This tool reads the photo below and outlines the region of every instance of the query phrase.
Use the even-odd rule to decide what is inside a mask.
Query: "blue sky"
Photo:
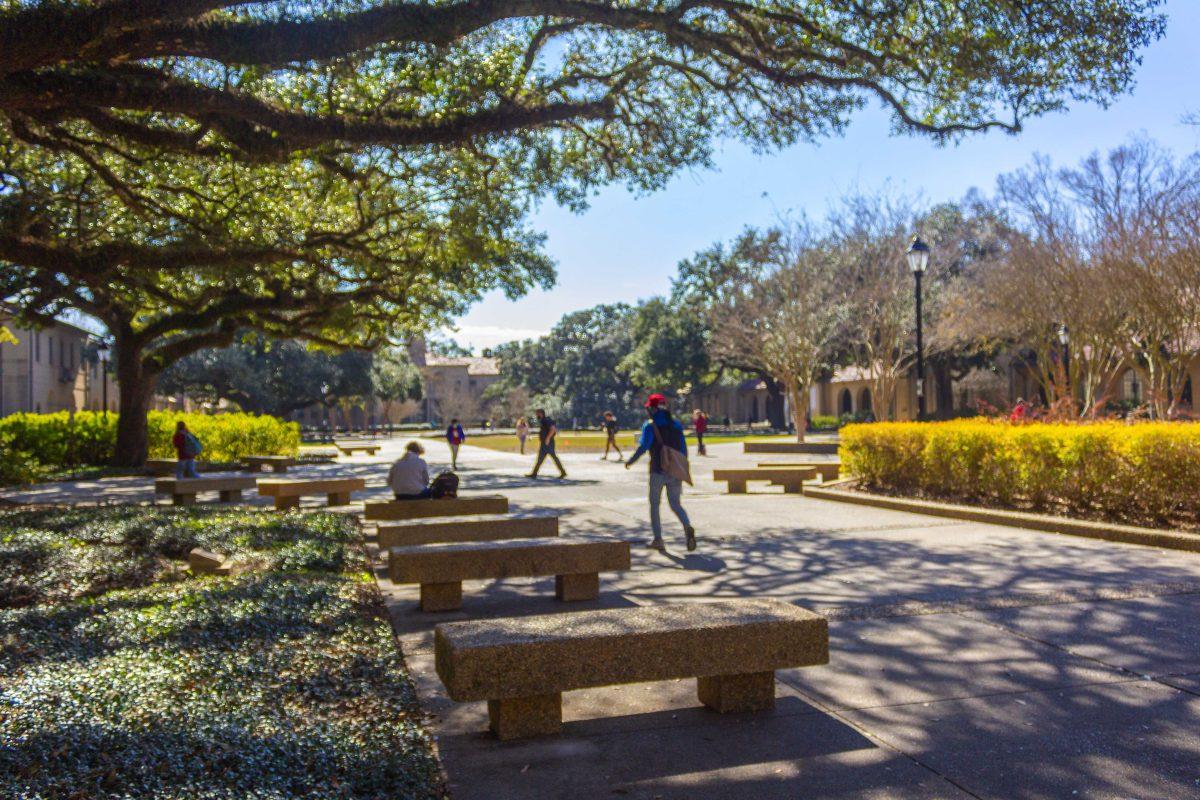
[[[549,203],[538,212],[533,223],[548,235],[547,251],[558,262],[558,285],[513,302],[498,293],[487,297],[459,321],[455,340],[479,348],[544,333],[566,312],[605,302],[632,302],[666,291],[678,261],[713,243],[734,237],[744,226],[769,224],[785,213],[803,211],[819,219],[834,199],[854,189],[871,190],[887,185],[933,202],[958,198],[974,187],[991,192],[997,176],[1025,165],[1039,152],[1062,164],[1071,164],[1095,150],[1105,151],[1142,132],[1182,155],[1200,149],[1200,126],[1183,124],[1183,115],[1200,112],[1200,45],[1200,0],[1168,0],[1165,6],[1169,19],[1166,36],[1146,50],[1133,90],[1106,109],[1080,104],[1056,115],[1027,121],[1024,132],[1016,137],[995,133],[967,138],[957,145],[939,147],[926,138],[889,135],[889,118],[879,109],[860,112],[844,136],[759,157],[737,142],[726,143],[716,154],[714,170],[682,172],[663,191],[639,198],[620,185],[604,189],[593,199],[590,210],[578,215]]]

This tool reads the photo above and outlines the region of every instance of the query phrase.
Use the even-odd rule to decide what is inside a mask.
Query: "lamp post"
[[[1071,398],[1073,394],[1072,389],[1070,370],[1069,331],[1067,325],[1064,323],[1059,326],[1057,333],[1057,338],[1062,348],[1063,360],[1066,384],[1065,391],[1067,397]]]
[[[109,347],[106,341],[101,340],[96,349],[98,359],[100,364],[102,383],[102,397],[103,417],[107,419],[108,412],[107,389],[107,375],[110,352]]]
[[[914,276],[915,284],[917,373],[916,389],[918,406],[918,419],[924,418],[926,411],[926,404],[924,392],[923,333],[922,310],[922,278],[928,266],[930,248],[915,234],[906,255],[909,266]]]

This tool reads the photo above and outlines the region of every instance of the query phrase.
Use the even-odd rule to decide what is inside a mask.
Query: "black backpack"
[[[450,471],[443,471],[434,478],[430,485],[431,497],[435,499],[446,498],[456,498],[458,493],[459,479],[455,473]]]

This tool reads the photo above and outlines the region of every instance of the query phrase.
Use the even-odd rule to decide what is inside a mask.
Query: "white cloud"
[[[461,344],[472,348],[476,350],[493,347],[500,344],[512,341],[539,337],[547,334],[549,329],[520,328],[490,325],[461,325],[454,329],[444,331],[445,335]]]

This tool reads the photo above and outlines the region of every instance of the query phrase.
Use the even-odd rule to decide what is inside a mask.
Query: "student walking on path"
[[[537,409],[535,414],[539,424],[539,447],[537,459],[532,471],[527,477],[538,478],[538,472],[547,456],[551,458],[560,471],[560,478],[566,478],[566,472],[558,458],[555,451],[555,442],[557,431],[555,420],[547,416],[544,409]]]
[[[603,425],[606,435],[606,442],[604,454],[601,460],[607,460],[610,449],[615,450],[618,457],[618,463],[624,461],[623,456],[616,439],[618,428],[618,424],[613,412],[607,410],[604,414]]]
[[[422,457],[425,448],[418,442],[412,440],[406,446],[404,455],[393,463],[389,471],[387,483],[392,490],[397,500],[412,499],[426,499],[431,497],[430,481],[427,464]]]
[[[451,420],[450,424],[446,430],[445,435],[448,442],[452,458],[452,469],[457,469],[457,458],[461,444],[465,441],[466,436],[464,431],[457,418]]]
[[[708,417],[706,413],[700,409],[695,409],[692,418],[693,428],[695,432],[697,440],[697,454],[703,456],[707,455],[704,440],[704,436],[707,431],[708,423]]]
[[[202,447],[199,441],[187,428],[186,424],[181,420],[177,422],[176,431],[172,439],[172,443],[177,453],[176,479],[188,478],[199,478],[194,459],[202,452]]]
[[[520,454],[524,455],[526,440],[528,436],[530,428],[525,418],[521,417],[517,421],[515,428],[516,435],[519,442]]]
[[[665,551],[660,514],[661,496],[665,488],[669,506],[684,527],[687,550],[692,551],[696,549],[695,531],[681,502],[682,488],[682,478],[670,474],[664,462],[664,448],[670,448],[681,453],[685,462],[687,457],[686,442],[682,426],[673,418],[666,406],[666,398],[660,394],[650,394],[645,406],[650,418],[643,426],[638,448],[626,464],[627,470],[646,452],[650,452],[649,487],[650,518],[653,537],[650,546],[661,551]]]

